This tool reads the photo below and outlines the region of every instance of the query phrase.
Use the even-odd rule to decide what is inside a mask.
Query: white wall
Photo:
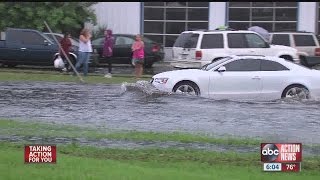
[[[317,3],[315,2],[299,2],[298,19],[298,31],[305,31],[312,32],[316,32],[317,11]]]
[[[95,11],[97,18],[97,26],[102,26],[107,25],[107,27],[112,29],[114,33],[134,34],[138,34],[142,31],[140,31],[141,23],[141,3],[139,2],[100,2],[93,6],[93,8]]]
[[[226,24],[226,22],[227,2],[210,2],[209,7],[209,29],[211,30],[215,29],[220,26],[225,26]]]

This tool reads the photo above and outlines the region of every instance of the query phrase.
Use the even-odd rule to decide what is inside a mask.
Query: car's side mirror
[[[219,67],[217,71],[219,72],[223,72],[227,70],[226,69],[225,66],[220,66],[222,67]]]

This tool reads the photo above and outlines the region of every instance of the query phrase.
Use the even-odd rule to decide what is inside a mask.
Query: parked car
[[[176,70],[157,74],[152,78],[151,82],[153,86],[162,91],[182,93],[186,94],[202,96],[217,99],[247,99],[271,100],[289,97],[298,97],[302,99],[307,99],[313,96],[320,96],[320,71],[314,70],[281,58],[268,56],[228,56],[206,65],[199,69]]]
[[[132,54],[131,47],[135,40],[135,35],[125,34],[114,34],[115,40],[112,62],[112,63],[117,64],[131,64]],[[151,40],[143,36],[143,40],[145,44],[145,67],[152,67],[152,65],[156,62],[163,60],[164,56],[163,46],[162,45]],[[106,60],[102,57],[103,45],[104,41],[104,37],[100,37],[92,41],[92,44],[94,51],[93,57],[95,58],[94,62],[100,65],[106,64]]]
[[[282,45],[292,47],[298,50],[298,54],[301,61],[301,64],[308,66],[312,66],[316,64],[320,64],[320,47],[319,42],[316,35],[314,33],[308,32],[273,32],[275,33],[270,33],[270,42],[271,44]]]
[[[199,30],[197,31],[186,31],[182,32],[175,42],[173,48],[173,61],[172,65],[175,67],[184,68],[198,68],[204,65],[212,62],[224,57],[231,55],[257,55],[274,56],[283,58],[294,62],[299,64],[299,58],[297,54],[297,50],[293,48],[285,46],[275,45],[271,45],[263,39],[260,35],[255,32],[251,31],[238,30]]]
[[[0,62],[11,67],[18,65],[53,65],[54,59],[56,59],[59,54],[58,52],[59,46],[53,42],[45,35],[43,33],[36,30],[30,29],[9,28],[2,34],[0,44]],[[77,56],[75,52],[70,52],[70,56],[72,57],[72,62],[76,60]]]
[[[63,39],[64,35],[59,33],[43,33],[53,42],[55,42],[53,36],[55,36],[55,37],[58,41],[59,42]],[[78,51],[79,45],[79,40],[75,38],[71,37],[73,38],[70,38],[72,45],[73,52],[74,51]]]

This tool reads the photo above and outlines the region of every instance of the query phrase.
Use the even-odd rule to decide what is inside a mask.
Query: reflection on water
[[[107,128],[117,130],[163,131],[199,132],[210,135],[229,135],[249,137],[259,137],[278,142],[296,142],[320,144],[320,101],[314,100],[301,101],[289,99],[263,102],[248,102],[244,101],[216,100],[165,93],[156,90],[145,82],[141,81],[134,84],[127,83],[120,85],[108,85],[100,84],[96,85],[69,83],[20,82],[0,82],[0,118],[18,119],[23,121],[34,120],[41,122],[47,122],[87,126],[98,128]]]

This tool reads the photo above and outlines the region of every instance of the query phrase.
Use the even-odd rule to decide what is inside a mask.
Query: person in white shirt
[[[75,67],[77,71],[79,71],[81,66],[82,64],[83,66],[83,72],[84,76],[87,76],[88,72],[88,65],[90,56],[92,52],[91,38],[92,36],[89,30],[85,28],[81,31],[79,39],[79,46],[77,62]]]

